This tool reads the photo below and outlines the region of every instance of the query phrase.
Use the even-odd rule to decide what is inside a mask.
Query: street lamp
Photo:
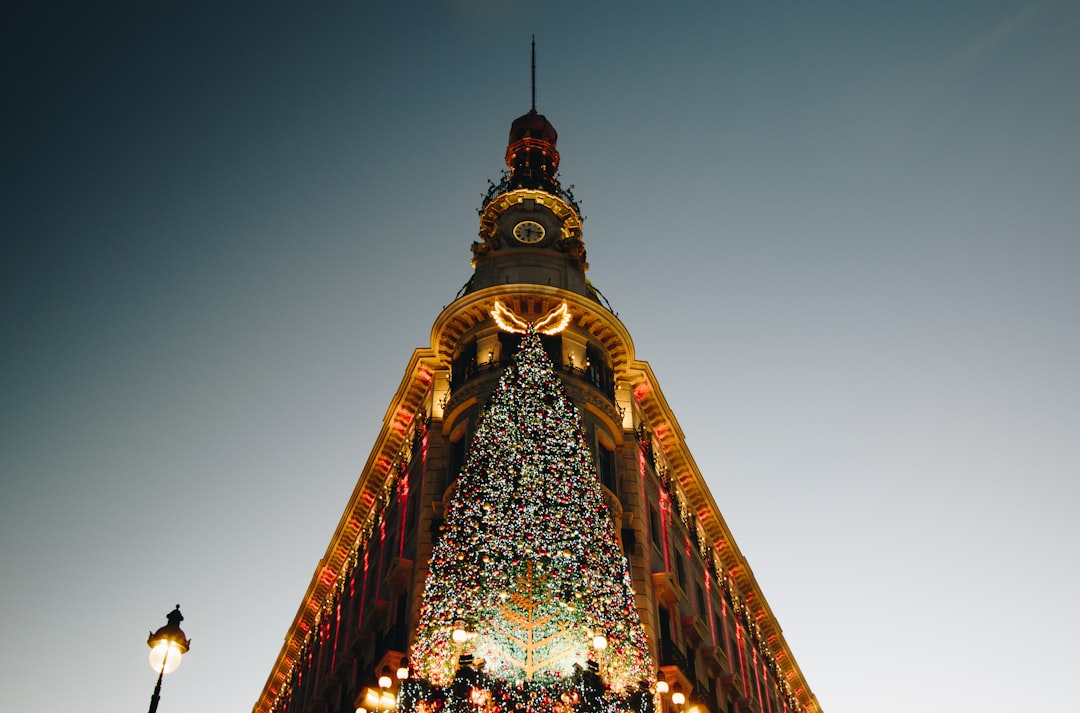
[[[453,642],[459,645],[463,644],[469,639],[469,633],[467,629],[467,625],[465,621],[461,619],[454,620],[451,638],[452,638]]]
[[[680,683],[676,682],[671,689],[671,695],[670,697],[672,704],[680,708],[685,704],[686,698],[685,694],[682,692]]]
[[[176,608],[167,615],[167,624],[149,635],[147,642],[151,650],[149,658],[151,667],[160,673],[152,696],[148,713],[155,713],[160,699],[163,675],[171,672],[179,667],[182,655],[188,652],[191,644],[178,624],[184,620],[177,603]]]
[[[392,684],[391,672],[389,666],[384,666],[378,678],[378,684],[381,689],[389,689]]]

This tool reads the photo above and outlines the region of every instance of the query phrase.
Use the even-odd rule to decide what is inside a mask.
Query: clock
[[[516,240],[524,244],[534,244],[540,242],[545,237],[545,230],[542,225],[534,221],[527,220],[517,223],[513,229],[513,234]]]

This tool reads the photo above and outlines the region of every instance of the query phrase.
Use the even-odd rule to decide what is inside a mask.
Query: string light
[[[313,602],[315,609],[314,625],[310,630],[300,622],[307,633],[289,662],[281,687],[276,691],[271,691],[271,710],[280,713],[306,680],[315,659],[312,655],[324,644],[319,638],[323,621],[335,608],[342,599],[348,579],[361,564],[362,552],[376,531],[397,491],[398,478],[407,468],[412,452],[410,444],[413,438],[406,437],[407,445],[381,468],[387,473],[384,484],[372,499],[366,518],[360,525],[355,546],[337,575],[334,584],[321,604]],[[729,601],[736,618],[741,624],[746,641],[755,648],[766,669],[776,677],[775,683],[785,701],[788,713],[800,713],[804,710],[792,685],[781,672],[787,670],[773,653],[754,617],[751,607],[740,598],[733,580],[736,571],[726,572],[720,564],[718,551],[702,538],[702,547],[709,551],[712,569],[721,590],[721,598]],[[566,434],[565,424],[573,421],[574,429],[581,430],[580,419],[571,403],[568,410],[561,409],[552,394],[561,392],[561,385],[553,372],[544,387],[557,389],[547,396],[539,416],[534,413],[525,422],[535,425],[535,421],[548,419],[552,428],[546,437],[558,440],[560,433]],[[573,668],[561,681],[563,686],[572,686],[565,693],[578,703],[585,701],[587,710],[619,710],[634,709],[646,713],[640,706],[631,704],[628,698],[622,694],[598,698],[582,693],[577,668]],[[582,565],[582,547],[552,546],[541,552],[531,551],[528,556],[546,558],[553,567],[563,566],[572,571]],[[516,701],[549,699],[552,691],[547,685],[500,674],[503,678],[493,680],[492,685],[497,688],[507,681],[517,681]],[[567,612],[590,613],[591,598],[575,590],[573,596],[555,596],[556,605]],[[459,652],[463,645],[477,637],[477,632],[466,629],[467,625],[463,619],[460,635],[453,626],[444,626],[443,642],[448,648],[457,643]],[[604,652],[604,680],[634,680],[634,675],[614,676],[619,670],[628,668],[613,656],[619,648],[613,639],[611,653]],[[600,652],[594,648],[591,634],[587,634],[580,649],[586,653],[564,659],[581,665],[594,664]],[[539,355],[528,358],[524,355],[527,339],[523,339],[522,350],[515,367],[508,370],[508,374],[516,369],[517,378],[538,368]],[[688,517],[681,490],[673,483],[668,486],[676,506],[673,510],[679,514],[688,528],[700,525]],[[488,432],[496,435],[502,445],[497,447],[525,448],[528,441],[519,433],[496,433],[498,429]],[[606,508],[601,508],[596,512],[582,514],[582,521],[590,523],[590,527],[609,527]],[[495,567],[504,573],[505,563],[501,562],[496,548],[488,548],[480,558],[480,565],[487,567]],[[400,707],[402,711],[415,709],[419,713],[436,713],[429,707],[425,708],[424,701],[414,694],[408,706],[403,702]],[[587,446],[582,446],[585,457],[582,463],[575,463],[579,476],[586,474],[593,478],[591,460],[587,453]],[[522,389],[540,389],[537,381],[523,382],[513,387],[500,384],[499,391],[506,389],[512,393],[521,393]],[[398,704],[392,693],[386,698],[367,703],[370,710]],[[490,405],[485,412],[512,410],[513,398],[503,395],[501,406]],[[502,586],[494,594],[500,604],[511,600],[511,586]],[[503,307],[508,316],[503,320],[513,324],[516,319],[526,334],[531,326]],[[483,669],[478,675],[485,676],[495,668],[480,656],[476,664]],[[415,420],[412,436],[417,436],[424,427],[425,418],[420,414]],[[447,680],[451,680],[455,674],[454,656],[446,660]],[[578,498],[578,491],[562,483],[558,492],[568,492],[571,499]],[[664,694],[668,684],[661,679],[656,682],[655,692]],[[649,681],[649,667],[637,667],[638,672],[644,671],[640,680]],[[640,627],[635,608],[631,606],[634,626]],[[411,681],[402,680],[403,700],[407,689]],[[562,311],[561,306],[548,314],[542,321]],[[474,613],[465,608],[459,612],[472,618]],[[507,706],[503,700],[502,711],[510,711],[514,706]],[[473,713],[473,711],[448,711],[439,713]],[[484,502],[488,511],[493,511],[492,503]],[[562,313],[569,322],[569,309]],[[471,644],[465,647],[475,651],[476,646]],[[503,466],[513,461],[503,458]],[[656,466],[659,471],[664,465],[658,462]],[[639,644],[644,649],[643,635]],[[471,561],[462,553],[463,561]],[[623,693],[631,689],[628,683]],[[455,636],[463,636],[459,643]],[[474,713],[492,713],[487,710]],[[561,561],[552,563],[552,558]],[[511,327],[508,331],[519,331]]]
[[[618,543],[585,437],[580,414],[567,395],[533,328],[526,324],[522,344],[482,414],[433,552],[410,658],[412,676],[402,683],[399,710],[403,713],[430,711],[435,701],[444,701],[447,711],[465,710],[455,681],[466,677],[471,690],[485,691],[482,699],[500,710],[549,711],[568,700],[578,701],[577,711],[651,713],[652,696],[644,694],[654,674],[626,562]],[[459,665],[465,656],[473,657],[470,668]]]

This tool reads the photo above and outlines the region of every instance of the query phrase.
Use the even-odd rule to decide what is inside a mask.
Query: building
[[[523,338],[504,323],[534,324],[563,310],[570,320],[562,331],[540,338],[577,410],[619,545],[627,560],[638,615],[655,669],[643,683],[653,704],[669,711],[697,706],[712,713],[817,713],[820,709],[682,437],[681,431],[648,364],[637,359],[629,333],[588,279],[581,218],[573,195],[559,184],[556,130],[535,108],[513,122],[505,157],[508,169],[483,199],[478,242],[472,243],[474,274],[453,302],[435,319],[430,346],[415,350],[345,512],[311,582],[254,711],[258,713],[349,713],[394,708],[399,676],[408,677],[408,654],[415,634],[432,553],[484,407]]]

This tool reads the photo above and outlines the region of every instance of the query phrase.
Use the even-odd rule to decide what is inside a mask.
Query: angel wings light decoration
[[[568,303],[564,302],[531,325],[533,330],[537,333],[547,335],[554,335],[563,331],[569,324],[571,318]],[[490,313],[499,328],[509,333],[526,333],[529,327],[529,323],[514,313],[497,299]]]

